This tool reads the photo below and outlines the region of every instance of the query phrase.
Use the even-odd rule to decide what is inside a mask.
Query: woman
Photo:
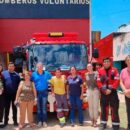
[[[87,69],[88,71],[85,75],[87,90],[88,101],[89,107],[89,112],[90,118],[92,122],[92,126],[95,127],[97,126],[96,121],[97,123],[98,114],[99,98],[100,94],[98,89],[96,79],[97,81],[97,72],[95,72],[93,71],[93,67],[91,63],[90,62],[87,66]]]
[[[79,124],[82,125],[83,125],[83,112],[82,107],[83,91],[83,87],[82,82],[83,84],[81,76],[77,74],[77,72],[76,67],[71,67],[70,70],[71,75],[69,77],[68,75],[67,82],[67,93],[69,97],[70,103],[70,117],[71,125],[74,126],[75,120],[75,119],[74,115],[77,108],[78,111],[78,116]]]
[[[27,115],[28,121],[30,125],[30,127],[34,127],[36,125],[33,122],[33,106],[36,105],[37,100],[37,96],[35,88],[33,82],[30,81],[30,76],[29,72],[26,71],[24,74],[24,76],[25,80],[20,82],[19,88],[18,88],[15,101],[15,103],[17,106],[19,102],[20,114],[20,119],[19,126],[19,130],[22,130],[23,127],[25,122],[26,112],[27,110]]]
[[[1,72],[3,71],[3,67],[1,63],[0,66],[0,128],[3,128],[4,126],[3,120],[4,106],[4,97],[3,93],[4,89],[3,82],[3,78]]]
[[[120,85],[125,96],[126,111],[127,113],[127,128],[128,126],[127,130],[130,130],[130,55],[128,55],[127,57],[126,55],[125,62],[127,66],[126,68],[125,66],[125,68],[121,70],[120,77]]]

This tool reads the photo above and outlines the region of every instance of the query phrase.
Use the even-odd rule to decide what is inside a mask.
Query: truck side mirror
[[[34,66],[34,61],[32,56],[30,56],[30,58],[31,70]]]
[[[94,48],[92,53],[92,57],[97,58],[99,58],[99,50],[96,48]]]
[[[34,61],[37,63],[38,62],[38,58],[36,57],[34,57]]]

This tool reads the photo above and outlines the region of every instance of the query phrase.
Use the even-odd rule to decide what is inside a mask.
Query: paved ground
[[[84,112],[84,118],[85,116],[84,126],[78,126],[78,122],[77,120],[77,125],[75,127],[71,127],[69,124],[69,122],[64,128],[60,128],[60,126],[58,124],[58,120],[56,118],[56,114],[53,113],[49,114],[48,119],[48,127],[46,128],[38,128],[38,127],[33,130],[43,130],[43,129],[48,130],[61,130],[59,129],[66,130],[98,130],[98,127],[96,128],[91,127],[91,123],[88,115],[88,110],[87,110],[85,111]],[[11,119],[12,119],[12,115],[10,111],[10,120],[9,125],[5,128],[2,130],[18,130],[18,127],[15,127],[11,124],[13,123]],[[120,102],[124,102],[124,96],[121,94],[119,94]],[[23,128],[26,130],[32,130],[31,128]],[[108,129],[105,130],[111,130],[111,126],[108,126]],[[125,130],[123,127],[121,130]],[[98,125],[99,123],[99,118],[98,120]]]

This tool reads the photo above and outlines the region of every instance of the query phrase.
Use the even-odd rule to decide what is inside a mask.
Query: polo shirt
[[[65,94],[65,84],[66,82],[64,74],[63,76],[62,74],[61,78],[57,78],[56,76],[53,76],[50,81],[50,82],[53,86],[54,90],[54,93],[57,94],[61,95]]]
[[[73,78],[74,77],[70,76],[67,78],[67,84],[69,87],[69,95],[74,96],[80,96],[81,94],[81,86],[83,82],[81,77],[82,76],[78,75],[77,76]]]
[[[44,73],[40,74],[36,71],[32,73],[31,80],[32,81],[34,82],[36,90],[39,91],[43,91],[48,89],[49,80],[50,80],[52,76],[48,71],[44,71],[42,72]]]
[[[18,73],[14,72],[10,73],[7,69],[6,71],[3,71],[2,73],[4,80],[4,89],[6,94],[16,94],[19,84],[20,80],[20,75],[19,77]]]

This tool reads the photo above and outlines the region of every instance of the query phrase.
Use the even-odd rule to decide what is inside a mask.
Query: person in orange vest
[[[109,108],[111,108],[112,123],[113,129],[114,130],[119,130],[119,125],[120,125],[118,109],[119,109],[119,101],[118,97],[117,92],[116,90],[119,84],[119,74],[117,69],[113,67],[112,66],[111,59],[109,58],[104,58],[103,61],[103,66],[100,70],[99,68],[98,74],[97,83],[101,93],[100,106],[101,104],[101,124],[99,130],[104,130],[106,128],[109,112]]]

